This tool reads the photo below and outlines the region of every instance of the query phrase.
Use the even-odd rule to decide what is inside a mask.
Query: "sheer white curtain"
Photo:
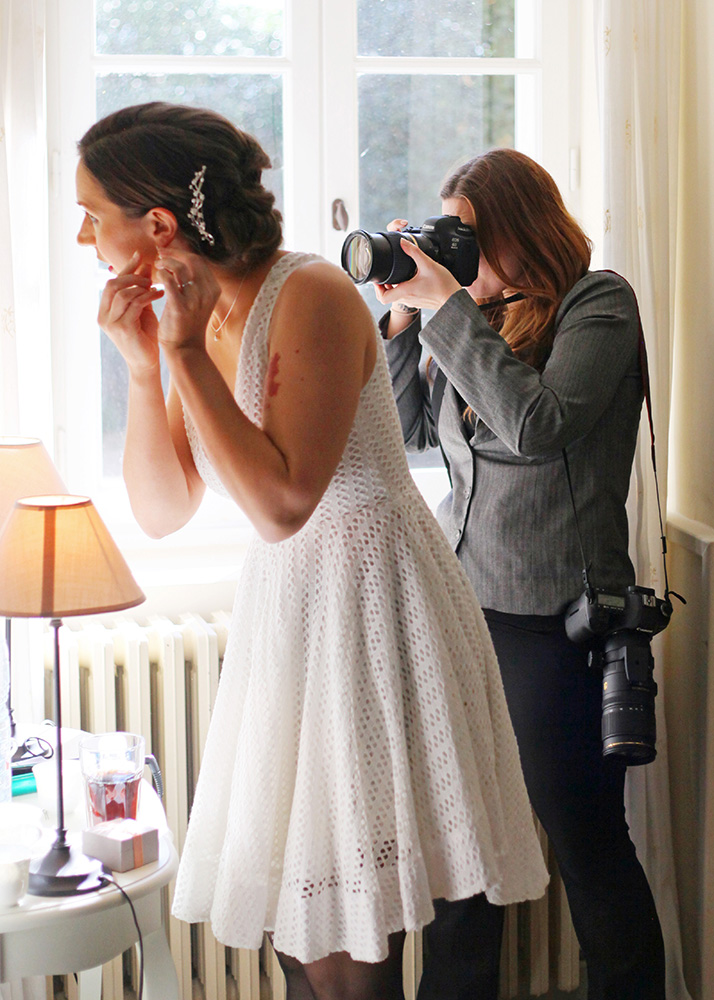
[[[603,265],[620,273],[633,285],[638,298],[647,345],[654,416],[658,472],[663,514],[666,509],[667,446],[670,400],[677,195],[680,0],[595,0],[595,33],[603,155],[604,224]],[[681,944],[671,836],[667,740],[663,707],[666,696],[661,668],[655,670],[659,691],[657,698],[658,754],[655,763],[628,771],[627,810],[633,837],[657,901],[667,952],[667,1000],[690,1000],[682,975]],[[643,419],[633,478],[631,523],[636,526],[631,546],[639,585],[652,586],[661,597],[664,590],[659,522],[651,461],[649,429]],[[655,644],[655,661],[662,661],[662,650]]]
[[[46,5],[58,0],[0,0],[0,435],[21,435],[41,438],[52,453],[54,441],[52,403],[49,289],[48,175],[46,158],[45,59]],[[31,647],[35,648],[41,628],[39,621],[15,619],[13,626],[13,703],[17,719],[27,720],[42,718],[43,680],[41,669],[30,676],[16,666]]]
[[[53,438],[49,298],[48,178],[46,155],[45,74],[45,29],[47,0],[0,0],[0,433],[41,437],[51,451]]]
[[[48,293],[48,219],[44,92],[45,0],[0,0],[0,434],[36,435],[51,444],[52,436]],[[1,1000],[46,1000],[45,977],[36,977],[0,985]],[[18,686],[13,682],[13,695]]]

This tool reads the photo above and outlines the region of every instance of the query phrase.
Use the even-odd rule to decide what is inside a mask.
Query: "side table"
[[[26,895],[17,906],[0,910],[0,983],[26,976],[79,973],[79,1000],[101,1000],[101,966],[137,943],[138,935],[129,905],[115,886],[108,886],[95,892],[75,896],[49,897]],[[139,819],[159,828],[159,861],[124,873],[112,873],[116,880],[132,900],[143,939],[144,951],[144,1000],[178,1000],[178,982],[163,924],[162,909],[162,890],[175,875],[179,861],[159,798],[148,781],[143,781]],[[23,796],[29,805],[36,796]]]

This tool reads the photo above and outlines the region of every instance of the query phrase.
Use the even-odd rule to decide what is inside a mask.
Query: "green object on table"
[[[17,796],[36,792],[37,788],[35,778],[32,772],[12,776],[12,796]]]

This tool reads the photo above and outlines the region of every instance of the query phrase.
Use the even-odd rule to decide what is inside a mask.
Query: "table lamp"
[[[101,885],[102,865],[69,843],[65,827],[62,764],[59,627],[63,616],[83,615],[122,610],[140,604],[145,597],[89,498],[64,495],[27,496],[17,501],[0,534],[0,614],[10,617],[48,617],[54,632],[54,664],[53,677],[55,722],[57,734],[57,829],[54,843],[44,857],[34,859],[31,865],[28,892],[37,895],[70,895],[93,891]]]
[[[0,530],[11,511],[16,500],[23,496],[43,494],[66,494],[66,488],[60,476],[42,442],[36,438],[9,436],[0,436]],[[8,656],[12,659],[11,622],[9,616],[5,622],[5,627]],[[15,736],[15,726],[12,708],[11,689],[8,693],[8,710],[11,728],[11,735]]]

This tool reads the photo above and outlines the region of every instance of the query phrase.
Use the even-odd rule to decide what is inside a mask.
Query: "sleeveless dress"
[[[549,879],[535,831],[495,655],[476,597],[456,557],[414,483],[407,464],[382,342],[380,337],[375,368],[363,391],[341,462],[312,517],[296,535],[280,543],[251,542],[236,594],[230,633],[174,893],[173,915],[190,922],[210,920],[217,939],[228,946],[257,949],[266,930],[273,931],[275,948],[306,963],[345,950],[356,960],[376,962],[387,957],[387,934],[420,928],[433,919],[433,898],[460,899],[482,892],[493,902],[503,904],[541,896]],[[260,289],[245,326],[236,379],[236,400],[246,415],[259,426],[269,357],[268,328],[273,307],[285,279],[314,255],[290,253],[279,258]],[[186,414],[187,430],[197,468],[209,487],[225,493]]]

